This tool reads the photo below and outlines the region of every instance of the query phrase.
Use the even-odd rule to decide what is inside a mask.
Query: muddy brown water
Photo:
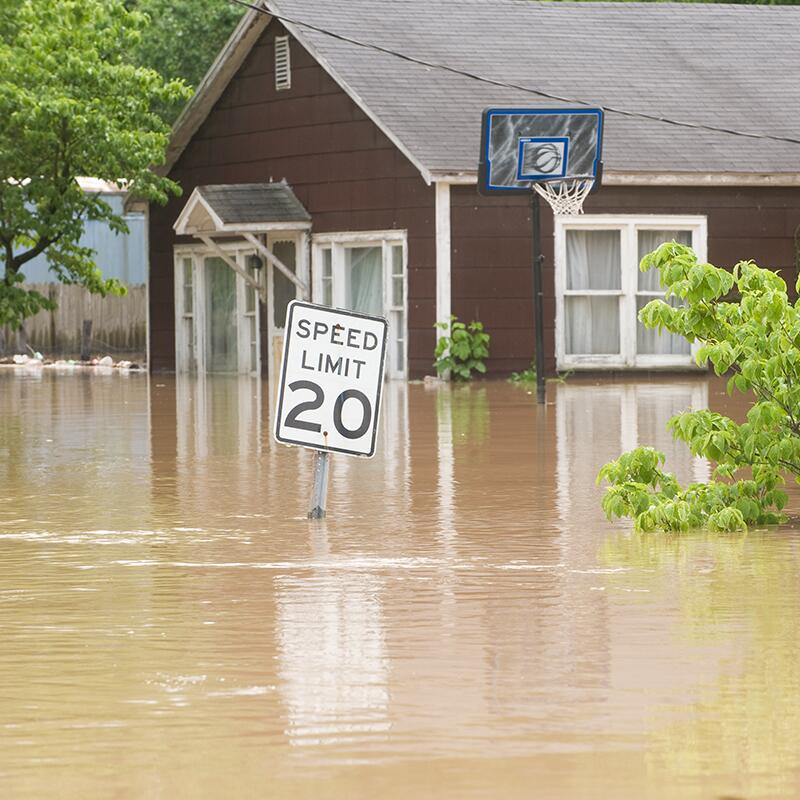
[[[0,371],[0,797],[15,800],[50,798],[454,798],[604,798],[794,798],[800,796],[800,535],[793,525],[741,535],[640,535],[603,519],[593,478],[602,462],[637,443],[657,443],[683,480],[707,477],[709,466],[688,456],[663,431],[669,414],[704,405],[741,414],[717,382],[704,379],[551,384],[544,409],[528,391],[500,382],[460,388],[389,384],[375,460],[333,459],[329,517],[323,524],[306,521],[311,457],[270,440],[270,388],[250,379],[180,380],[116,374],[89,376]]]

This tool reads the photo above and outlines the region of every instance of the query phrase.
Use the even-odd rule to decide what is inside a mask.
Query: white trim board
[[[451,314],[451,258],[452,250],[451,227],[451,207],[450,184],[438,180],[435,184],[436,277],[436,322],[449,323]]]
[[[403,229],[392,229],[388,230],[363,231],[353,232],[312,233],[312,243],[316,245],[320,245],[332,243],[353,243],[374,241],[379,239],[390,241],[405,242],[407,238],[407,230]]]
[[[603,186],[654,186],[697,187],[707,186],[722,187],[729,186],[796,187],[800,186],[800,173],[755,173],[709,172],[686,173],[672,172],[641,172],[616,170],[605,168],[602,180]],[[445,182],[454,185],[477,185],[477,173],[460,172],[456,173],[440,172],[431,172],[431,178],[436,182]]]

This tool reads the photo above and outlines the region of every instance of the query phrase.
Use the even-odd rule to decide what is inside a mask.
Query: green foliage
[[[143,15],[128,11],[120,0],[0,0],[0,164],[0,248],[2,255],[0,278],[0,323],[18,327],[24,319],[42,309],[53,308],[49,300],[24,288],[24,265],[41,253],[46,253],[53,273],[62,282],[81,285],[97,294],[125,293],[118,281],[104,280],[90,250],[77,245],[86,220],[103,220],[117,233],[128,232],[124,221],[99,195],[82,192],[75,178],[88,176],[126,185],[133,195],[164,203],[169,193],[180,193],[177,184],[152,172],[150,166],[163,162],[170,129],[153,110],[157,104],[187,97],[187,89],[181,81],[165,81],[157,72],[126,63],[127,53],[135,47],[146,20]]]
[[[473,370],[479,373],[486,373],[485,359],[489,356],[490,335],[484,332],[482,323],[474,320],[467,325],[458,321],[456,316],[451,316],[450,322],[438,322],[434,327],[447,333],[438,337],[434,355],[436,360],[434,364],[440,377],[448,371],[456,380],[471,380]]]
[[[535,365],[535,362],[531,362],[530,367],[519,372],[512,372],[509,381],[513,383],[522,384],[536,383],[537,379],[537,373]]]
[[[213,61],[234,29],[245,9],[229,0],[128,0],[127,7],[147,15],[151,22],[143,31],[140,39],[128,58],[131,62],[154,69],[164,77],[181,79],[194,88],[199,84]],[[169,123],[175,120],[183,105],[183,97],[159,104],[157,111]]]
[[[657,268],[667,297],[678,297],[684,304],[676,308],[659,299],[652,301],[640,311],[639,318],[644,325],[684,336],[689,342],[702,341],[696,357],[700,365],[711,363],[717,376],[730,373],[727,388],[729,395],[736,391],[751,395],[753,402],[742,425],[723,415],[706,410],[686,411],[667,422],[674,438],[685,442],[693,454],[716,463],[713,482],[681,488],[671,474],[661,471],[664,456],[651,448],[639,448],[602,467],[598,479],[611,483],[602,503],[608,517],[633,517],[637,528],[676,530],[700,527],[722,530],[745,530],[747,526],[780,522],[787,495],[781,490],[786,472],[800,482],[800,307],[788,300],[786,284],[777,273],[742,261],[729,272],[698,261],[692,249],[674,242],[665,244],[643,258],[640,269]],[[743,471],[750,476],[742,480],[736,477]]]

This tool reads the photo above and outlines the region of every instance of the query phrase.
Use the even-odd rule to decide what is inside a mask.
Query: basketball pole
[[[535,360],[537,387],[537,404],[545,404],[543,309],[542,264],[544,257],[541,251],[541,236],[540,203],[538,192],[532,190],[531,206],[532,214],[532,238],[533,272],[534,311],[535,323]]]

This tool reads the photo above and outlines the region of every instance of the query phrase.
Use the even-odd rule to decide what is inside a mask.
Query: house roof
[[[267,222],[299,222],[310,221],[311,217],[287,184],[279,183],[227,184],[198,186],[198,191],[213,208],[225,225]]]
[[[174,225],[179,234],[225,233],[238,234],[244,231],[257,231],[299,229],[310,227],[311,217],[287,183],[281,182],[266,183],[205,185],[196,187],[189,198]]]
[[[748,132],[798,138],[796,109],[800,106],[800,53],[795,40],[800,20],[799,7],[679,3],[579,3],[524,0],[349,0],[346,4],[326,0],[267,0],[268,7],[430,180],[442,175],[473,177],[477,170],[481,111],[488,106],[556,107],[582,101],[588,104]],[[684,127],[607,110],[603,154],[608,182],[622,175],[637,183],[636,176],[705,176],[697,182],[747,182],[775,175],[800,184],[800,145]],[[566,99],[563,103],[521,89],[495,85],[448,71],[414,63],[307,28],[303,22],[356,40],[500,82],[534,89]],[[250,11],[239,28],[270,22],[267,16]]]

